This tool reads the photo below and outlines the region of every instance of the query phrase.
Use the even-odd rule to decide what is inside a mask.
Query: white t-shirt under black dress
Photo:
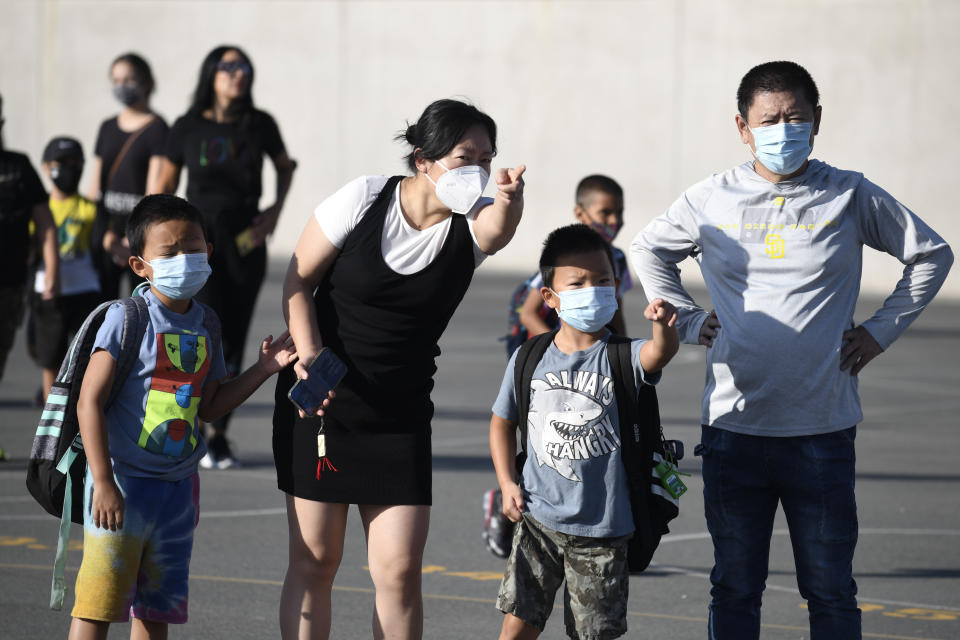
[[[286,395],[296,378],[291,368],[278,375],[273,442],[279,489],[298,497],[320,501],[356,504],[432,504],[431,467],[431,422],[434,407],[430,399],[439,339],[469,286],[474,270],[483,257],[471,230],[474,213],[491,201],[483,200],[468,216],[455,215],[420,232],[406,223],[399,205],[399,178],[366,177],[354,180],[319,206],[316,215],[326,236],[341,250],[314,294],[322,342],[342,359],[349,370],[324,418],[327,457],[332,466],[318,470],[317,433],[322,421],[318,418],[300,419]]]

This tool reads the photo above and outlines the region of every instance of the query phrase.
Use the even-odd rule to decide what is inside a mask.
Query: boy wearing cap
[[[47,275],[45,265],[38,266],[31,298],[31,323],[35,338],[35,359],[43,369],[43,393],[47,396],[71,341],[87,316],[100,302],[100,283],[90,252],[91,238],[96,212],[96,204],[78,194],[78,186],[84,163],[82,147],[77,140],[69,137],[56,137],[47,144],[42,157],[42,170],[52,183],[49,200],[49,207],[56,229],[57,248],[60,261],[60,296],[45,298],[43,294]]]

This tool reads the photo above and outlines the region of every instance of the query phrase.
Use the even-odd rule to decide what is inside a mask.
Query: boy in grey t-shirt
[[[581,223],[554,230],[547,238],[539,263],[544,285],[540,291],[547,305],[557,310],[562,326],[534,371],[530,388],[526,461],[519,484],[514,477],[518,412],[514,380],[515,352],[509,363],[492,414],[490,429],[491,452],[503,498],[503,513],[518,525],[496,606],[505,613],[501,638],[535,638],[540,634],[552,609],[555,592],[566,578],[565,623],[568,636],[616,638],[626,632],[626,607],[628,591],[627,544],[633,528],[626,474],[621,457],[619,423],[612,375],[605,351],[610,332],[605,328],[618,308],[612,251],[600,235]],[[653,322],[653,339],[632,341],[635,385],[656,384],[660,371],[679,349],[675,307],[657,298],[645,310],[644,316]]]

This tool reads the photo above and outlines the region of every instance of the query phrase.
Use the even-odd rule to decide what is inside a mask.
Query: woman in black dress
[[[166,122],[151,109],[150,101],[155,85],[151,68],[145,59],[134,53],[126,53],[112,61],[109,73],[113,95],[123,107],[117,115],[104,121],[101,125],[96,138],[92,176],[88,190],[88,197],[99,204],[92,238],[93,258],[99,275],[102,295],[106,299],[115,299],[121,295],[121,279],[126,277],[129,281],[123,292],[129,291],[141,281],[128,267],[130,254],[125,232],[127,218],[142,197],[157,190],[168,129]]]
[[[254,107],[252,96],[254,69],[248,56],[236,46],[220,46],[209,52],[202,65],[190,110],[175,122],[170,131],[160,178],[162,192],[175,193],[181,170],[186,166],[188,175],[187,199],[199,208],[204,217],[209,241],[215,246],[210,261],[213,273],[196,299],[211,306],[222,321],[222,347],[228,373],[235,374],[242,369],[243,350],[258,293],[266,272],[266,239],[274,230],[292,180],[295,164],[288,156],[276,122],[269,114]],[[233,465],[235,460],[225,437],[229,415],[211,424],[212,432],[208,440],[208,454],[201,462],[201,466],[224,469]],[[272,206],[259,210],[263,156],[271,158],[277,174],[276,198]]]
[[[431,395],[439,338],[466,291],[478,263],[510,242],[522,215],[524,166],[496,171],[497,197],[481,198],[496,150],[496,125],[490,117],[470,105],[451,99],[433,102],[402,136],[412,149],[406,160],[413,176],[363,176],[350,182],[318,206],[298,241],[284,284],[283,310],[301,360],[278,380],[273,436],[279,488],[286,493],[290,544],[289,564],[281,598],[280,621],[283,638],[327,638],[330,627],[330,590],[341,558],[349,504],[358,504],[367,541],[368,563],[376,591],[373,637],[419,638],[422,631],[421,562],[428,529],[431,499]],[[306,365],[324,345],[341,358],[349,370],[330,402],[313,417],[299,415],[285,395],[297,377],[306,377]],[[325,458],[318,452],[318,432],[322,430]]]

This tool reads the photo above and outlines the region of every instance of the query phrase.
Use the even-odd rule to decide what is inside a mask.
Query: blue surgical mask
[[[801,123],[785,123],[749,129],[753,135],[756,148],[755,156],[767,169],[779,175],[787,175],[796,171],[801,167],[812,151],[810,140],[813,125],[812,121]]]
[[[170,299],[183,300],[191,298],[202,289],[211,272],[206,252],[181,254],[168,258],[157,258],[150,262],[140,258],[153,269],[153,278],[150,284]]]
[[[553,293],[560,298],[560,308],[557,312],[561,320],[578,330],[587,333],[592,333],[600,330],[611,321],[619,307],[616,296],[616,289],[612,286],[602,286],[573,289]]]

